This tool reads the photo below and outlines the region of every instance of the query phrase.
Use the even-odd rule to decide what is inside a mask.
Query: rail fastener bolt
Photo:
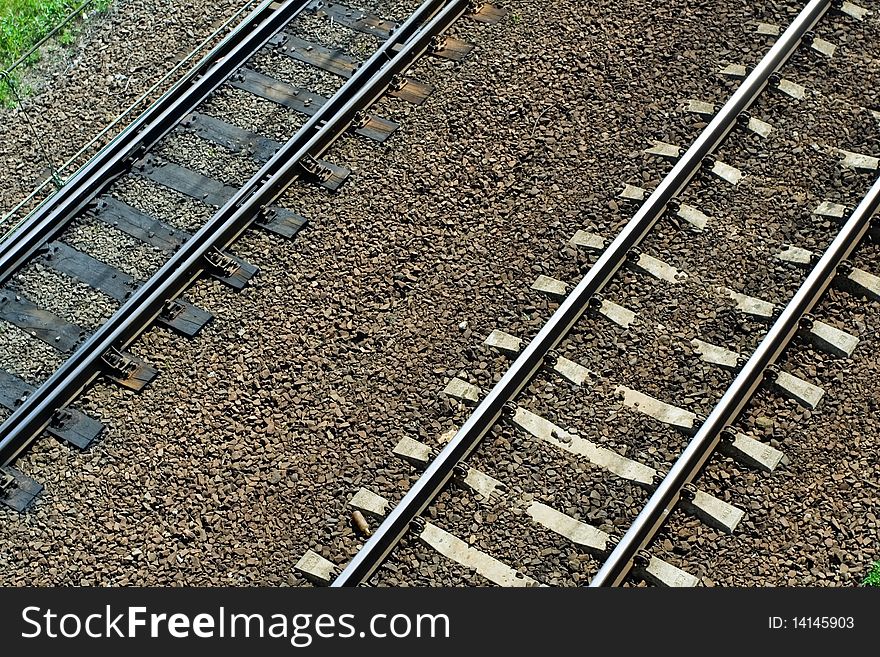
[[[353,116],[352,121],[352,125],[357,129],[364,128],[369,122],[369,116],[366,112],[362,110],[358,110]]]
[[[391,79],[389,86],[392,90],[397,91],[402,90],[407,83],[407,81],[405,77],[399,74],[395,74]]]
[[[409,524],[409,528],[412,532],[418,536],[423,532],[426,526],[425,520],[421,517],[415,517]]]
[[[633,558],[633,562],[637,567],[642,568],[647,568],[652,558],[650,552],[642,548]]]
[[[764,376],[767,381],[773,382],[777,380],[780,370],[776,364],[772,364],[767,366],[764,372]]]
[[[5,498],[14,488],[15,479],[13,476],[6,473],[0,472],[0,498]]]
[[[811,314],[807,313],[802,316],[799,321],[799,325],[801,330],[805,331],[809,331],[813,328],[815,321],[815,317]]]
[[[687,483],[682,486],[680,493],[681,497],[685,500],[689,502],[693,501],[696,497],[697,491],[696,487],[691,483]]]
[[[66,425],[68,421],[72,419],[72,413],[66,409],[60,409],[54,413],[50,421],[50,426],[56,429],[63,429]]]
[[[515,416],[518,408],[517,404],[514,401],[510,400],[505,402],[502,408],[502,413],[506,418],[511,419]]]

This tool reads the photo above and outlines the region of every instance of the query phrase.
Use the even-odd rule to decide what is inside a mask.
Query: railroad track
[[[459,61],[472,47],[445,33],[463,15],[491,24],[504,15],[502,10],[461,0],[427,0],[401,24],[335,3],[311,0],[262,3],[188,74],[27,217],[0,244],[0,318],[9,350],[0,370],[0,404],[10,412],[0,428],[0,501],[15,510],[25,510],[43,486],[13,467],[15,461],[44,431],[82,450],[94,442],[104,429],[100,422],[68,406],[96,378],[103,375],[129,389],[140,390],[158,374],[156,368],[125,350],[154,322],[186,336],[194,336],[211,318],[210,313],[180,298],[192,282],[202,275],[211,275],[233,289],[242,289],[258,270],[227,250],[251,226],[291,239],[306,223],[306,218],[276,204],[279,197],[295,181],[336,190],[350,172],[320,158],[340,136],[349,132],[380,143],[392,135],[398,124],[369,112],[372,105],[386,94],[417,105],[426,99],[432,88],[404,74],[425,53]],[[365,39],[363,60],[304,37],[299,23],[309,20],[344,29]],[[251,124],[251,114],[230,115],[230,95],[242,106],[271,105],[276,113],[275,132]],[[10,335],[39,339],[52,366],[28,367],[32,347],[15,359]],[[307,66],[329,89],[326,96],[292,83],[290,70],[274,73],[271,66]],[[142,192],[146,185],[168,197],[162,217]]]
[[[754,67],[732,62],[720,75],[743,79],[720,109],[700,99],[688,99],[686,111],[707,116],[705,127],[689,148],[657,141],[645,153],[671,162],[669,171],[652,192],[627,183],[618,202],[636,202],[640,208],[615,237],[580,230],[565,247],[573,259],[559,269],[583,276],[575,286],[543,274],[534,282],[531,293],[545,295],[554,313],[529,340],[501,325],[484,339],[483,349],[514,361],[485,389],[459,376],[450,380],[442,393],[456,403],[462,426],[440,438],[439,447],[405,437],[393,449],[394,455],[425,471],[397,504],[364,486],[350,500],[355,528],[368,539],[349,562],[342,554],[335,562],[309,549],[295,567],[316,583],[346,586],[388,582],[420,583],[419,564],[447,563],[452,583],[476,572],[478,581],[513,586],[537,586],[547,583],[529,575],[509,541],[491,539],[493,523],[554,548],[564,543],[576,577],[565,581],[600,586],[642,581],[671,586],[697,586],[699,578],[661,557],[654,542],[675,512],[693,516],[722,532],[735,534],[748,511],[732,503],[730,493],[710,494],[699,485],[708,465],[722,455],[770,476],[788,457],[737,424],[759,390],[768,389],[807,409],[818,406],[827,391],[785,369],[786,360],[808,343],[827,358],[858,358],[858,338],[821,313],[821,301],[832,284],[872,303],[880,299],[880,278],[849,260],[869,232],[880,201],[880,181],[865,181],[878,173],[876,155],[828,143],[815,145],[822,170],[811,174],[821,204],[801,208],[752,255],[755,269],[771,261],[771,278],[703,280],[684,254],[673,264],[656,257],[657,244],[677,243],[666,232],[693,239],[691,259],[698,263],[754,243],[755,235],[719,226],[744,198],[717,188],[738,189],[751,174],[736,168],[736,155],[768,138],[807,91],[786,74],[793,68],[815,65],[834,57],[835,45],[821,36],[828,20],[846,20],[854,31],[869,12],[853,3],[815,0],[806,4],[786,30],[762,21],[754,29],[776,41]],[[581,365],[593,347],[637,361],[646,340],[660,356],[652,379]],[[545,475],[554,477],[566,509],[551,504],[556,492],[531,493],[528,486]],[[876,131],[877,107],[856,107],[858,125]],[[681,379],[703,378],[718,389],[687,394]],[[830,114],[848,107],[845,99],[817,94]],[[876,144],[873,132],[850,136],[851,143]],[[621,425],[604,431],[601,410]],[[759,203],[743,211],[773,214],[773,209]],[[675,402],[684,396],[704,413]],[[567,481],[558,471],[578,465]],[[803,244],[778,239],[782,234],[800,238]],[[634,281],[649,291],[633,292]]]

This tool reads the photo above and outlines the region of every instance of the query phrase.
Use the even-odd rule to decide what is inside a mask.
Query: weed
[[[867,586],[880,587],[880,561],[878,561],[873,564],[871,569],[866,577],[863,582],[863,585]]]
[[[76,36],[74,30],[68,29],[70,28],[66,28],[57,34],[57,40],[60,45],[65,46],[72,44],[74,41]]]
[[[70,13],[81,5],[84,0],[0,0],[0,72],[7,68],[63,21]],[[0,79],[0,105],[8,105],[12,103],[12,88],[19,93],[23,91],[18,84],[18,73],[14,72],[9,78]],[[72,23],[58,34],[58,43],[63,46],[73,43],[77,34],[76,23]],[[95,0],[85,9],[93,9],[103,13],[112,4],[112,0]],[[35,52],[25,63],[31,65],[40,59],[39,53]]]

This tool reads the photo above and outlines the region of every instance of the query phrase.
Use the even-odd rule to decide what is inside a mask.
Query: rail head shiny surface
[[[830,7],[832,0],[812,0],[716,115],[605,251],[508,369],[501,379],[478,405],[468,419],[332,584],[332,586],[356,586],[368,579],[408,529],[409,525],[446,486],[456,465],[472,451],[496,422],[505,404],[512,401],[542,365],[546,357],[568,333],[585,311],[590,298],[600,291],[625,261],[627,252],[641,241],[665,211],[668,204],[690,181],[699,170],[705,157],[718,146],[735,126],[739,117],[764,90],[772,74],[786,62],[806,34]]]
[[[880,178],[878,178],[821,257],[756,349],[648,501],[636,519],[590,583],[591,587],[619,585],[628,574],[638,551],[647,546],[678,502],[683,487],[693,481],[717,446],[723,430],[733,422],[761,384],[767,369],[782,354],[798,330],[802,317],[809,312],[820,299],[835,277],[839,264],[848,258],[867,232],[871,221],[880,206]]]
[[[467,8],[467,0],[427,0],[414,13],[259,171],[148,280],[135,291],[126,303],[85,341],[74,354],[22,403],[0,427],[0,465],[8,465],[25,449],[48,424],[56,410],[68,404],[99,372],[98,361],[110,348],[123,348],[139,335],[159,313],[166,300],[177,296],[203,267],[202,258],[211,248],[227,246],[257,217],[260,209],[275,200],[298,174],[299,162],[306,157],[318,154],[348,128],[353,114],[363,104],[371,102],[386,89],[395,72],[405,69],[430,46],[430,37],[455,21]]]

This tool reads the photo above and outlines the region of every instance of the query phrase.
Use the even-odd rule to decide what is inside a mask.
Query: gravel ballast
[[[441,394],[453,376],[489,389],[511,361],[480,344],[496,327],[529,340],[559,304],[529,289],[539,273],[574,283],[589,258],[565,246],[578,228],[613,237],[636,208],[617,197],[625,183],[653,189],[671,165],[641,153],[655,139],[687,146],[701,130],[702,117],[680,110],[688,97],[722,103],[733,87],[716,73],[729,63],[755,63],[770,44],[752,33],[754,20],[788,24],[797,6],[725,3],[722,14],[681,1],[657,7],[633,1],[621,3],[516,3],[502,22],[492,27],[462,20],[451,33],[477,47],[464,63],[421,61],[410,74],[435,86],[433,95],[420,108],[388,97],[374,111],[402,125],[384,145],[346,136],[324,157],[353,171],[339,193],[296,184],[279,202],[311,220],[293,242],[250,230],[231,249],[261,269],[255,280],[237,295],[211,278],[198,281],[185,296],[215,317],[192,341],[153,327],[130,350],[159,368],[160,376],[139,396],[98,382],[76,404],[109,427],[98,443],[82,454],[44,436],[17,465],[47,487],[25,516],[3,511],[0,542],[6,585],[310,585],[293,566],[310,549],[342,567],[364,542],[351,526],[349,500],[362,485],[396,503],[419,475],[390,452],[407,435],[439,449],[441,433],[464,422],[470,409]],[[745,135],[726,144],[719,158],[743,169],[749,178],[736,190],[702,174],[684,199],[714,217],[704,233],[692,236],[682,227],[661,225],[642,249],[693,274],[689,296],[671,307],[669,288],[628,271],[609,286],[606,297],[640,312],[644,322],[626,334],[600,317],[581,325],[564,352],[600,374],[589,396],[544,374],[528,389],[528,408],[590,439],[662,470],[687,438],[618,407],[612,385],[625,382],[657,396],[682,390],[703,413],[726,378],[707,366],[688,370],[673,357],[677,346],[702,335],[730,336],[729,348],[753,349],[761,327],[737,318],[728,304],[710,307],[696,292],[701,284],[737,281],[741,292],[789,297],[803,273],[773,265],[771,253],[783,241],[820,250],[830,233],[808,219],[821,180],[838,180],[820,196],[851,203],[867,179],[845,182],[837,164],[805,145],[873,148],[862,113],[834,125],[835,105],[813,97],[799,110],[770,104],[755,111],[762,117],[782,116],[771,144]],[[801,348],[784,363],[826,387],[826,404],[811,413],[763,392],[742,423],[752,430],[760,417],[774,418],[767,440],[785,451],[792,463],[769,475],[714,459],[704,483],[749,511],[747,526],[730,537],[676,514],[654,552],[712,585],[853,585],[877,556],[877,509],[876,428],[867,409],[877,386],[877,304],[832,293],[829,312],[863,340],[852,359],[817,365],[828,357]],[[508,484],[507,496],[483,506],[466,489],[450,488],[427,513],[433,522],[533,578],[551,585],[583,585],[599,565],[595,559],[524,517],[521,504],[534,498],[610,532],[619,533],[646,498],[645,491],[597,471],[508,425],[496,427],[470,462]],[[409,536],[374,581],[380,585],[485,585],[483,578],[431,553]],[[132,176],[117,183],[114,194],[180,227],[195,227],[207,209]],[[302,118],[225,88],[204,109],[226,119],[248,111],[264,135],[284,139]],[[192,135],[176,135],[163,146],[163,156],[183,164],[211,152]],[[248,164],[240,155],[223,154],[199,169],[233,185]],[[158,254],[127,258],[107,242],[93,248],[131,273],[149,275]],[[877,273],[876,254],[868,250],[857,264]],[[818,71],[814,80],[800,67],[802,85],[839,73]],[[797,163],[815,170],[815,181],[789,169]],[[254,63],[267,73],[278,58],[272,54]],[[285,66],[278,75],[294,83],[298,66]],[[859,28],[836,19],[834,35]],[[308,23],[303,34],[325,35],[324,28]],[[399,4],[378,15],[405,17]],[[842,46],[833,65],[847,71]],[[76,234],[88,242],[86,221]],[[774,200],[770,224],[763,211]],[[38,94],[33,103],[56,103]]]
[[[243,0],[222,0],[215,2],[164,0],[115,0],[105,14],[88,13],[74,47],[67,49],[54,48],[43,64],[24,75],[25,86],[35,91],[23,97],[23,107],[0,108],[0,165],[4,171],[4,184],[0,190],[0,216],[4,216],[50,174],[49,164],[58,168],[158,82],[207,37],[248,3]],[[185,65],[151,93],[150,100],[155,100],[189,69]],[[97,150],[91,148],[71,169],[61,172],[65,178]],[[113,137],[142,111],[143,107],[107,135]],[[4,234],[8,227],[0,227]]]

